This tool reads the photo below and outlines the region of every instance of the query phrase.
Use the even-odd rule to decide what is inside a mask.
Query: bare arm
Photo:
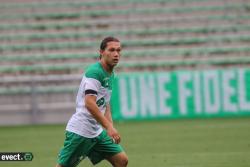
[[[102,115],[102,114],[99,110],[99,109],[96,103],[96,96],[90,95],[86,95],[85,99],[85,103],[86,107],[90,112],[95,119],[106,129],[107,129],[111,126],[113,125]]]
[[[110,117],[109,116],[104,115],[100,112],[98,107],[96,103],[96,96],[90,95],[86,95],[85,98],[85,105],[86,107],[92,115],[97,121],[98,122],[107,130],[108,135],[114,139],[116,143],[119,143],[120,141],[120,136],[116,129],[113,127],[113,123],[109,121],[111,120],[109,119],[111,118],[112,121],[111,114],[112,113],[107,114],[109,115],[110,114]],[[110,108],[109,111],[110,112]]]

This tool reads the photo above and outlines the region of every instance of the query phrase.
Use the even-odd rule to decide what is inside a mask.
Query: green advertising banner
[[[148,119],[171,118],[185,118],[208,117],[242,116],[246,115],[250,115],[250,69],[232,69],[230,70],[218,70],[196,71],[183,71],[155,73],[139,73],[119,74],[114,83],[111,104],[114,120],[137,120]]]

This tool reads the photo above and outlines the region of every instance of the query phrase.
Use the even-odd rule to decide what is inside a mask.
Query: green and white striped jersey
[[[88,67],[82,79],[78,92],[76,100],[76,111],[72,116],[69,121],[66,128],[67,131],[73,132],[80,135],[85,137],[92,138],[98,136],[103,130],[102,126],[98,123],[85,106],[85,94],[91,94],[97,97],[96,99],[96,103],[101,113],[104,114],[106,109],[106,105],[109,104],[111,96],[112,90],[112,84],[114,76],[114,75],[113,71],[111,75],[106,72],[103,68],[100,62],[98,62]]]

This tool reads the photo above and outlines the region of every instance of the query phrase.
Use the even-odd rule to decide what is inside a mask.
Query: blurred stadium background
[[[0,85],[0,124],[64,123],[73,112],[75,96],[84,68],[98,59],[98,50],[100,41],[106,36],[111,35],[119,37],[123,44],[123,56],[116,72],[172,71],[177,70],[197,70],[239,67],[248,67],[250,63],[250,3],[246,0],[138,0],[105,0],[99,1],[75,0],[69,1],[65,0],[41,1],[35,0],[23,1],[15,0],[9,1],[1,0],[0,33],[0,47],[1,59],[0,74],[1,78]]]
[[[0,113],[0,125],[65,124],[74,111],[75,97],[82,75],[86,66],[98,60],[98,50],[100,42],[103,38],[110,35],[118,37],[123,43],[123,54],[120,64],[116,69],[117,73],[148,72],[172,72],[180,70],[194,71],[249,68],[250,62],[250,0],[244,0],[70,0],[0,0]],[[242,134],[249,133],[249,118],[244,118],[246,127]],[[241,167],[249,165],[249,159]],[[59,130],[63,134],[63,127]],[[250,139],[248,135],[245,139]],[[248,152],[249,156],[249,142]]]

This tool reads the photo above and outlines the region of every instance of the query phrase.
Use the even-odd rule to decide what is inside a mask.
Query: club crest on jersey
[[[105,104],[105,99],[103,97],[99,99],[96,103],[98,107],[99,107]]]
[[[110,78],[107,77],[103,79],[103,80],[104,85],[102,85],[106,88],[107,88],[111,89],[112,85]]]

